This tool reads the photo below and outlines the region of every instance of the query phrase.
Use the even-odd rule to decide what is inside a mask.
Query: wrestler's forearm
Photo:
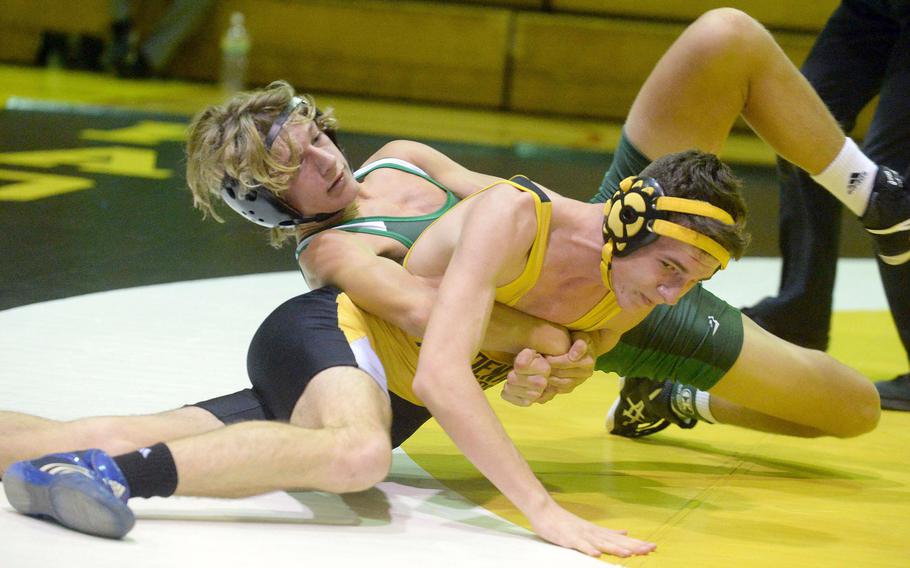
[[[515,354],[525,348],[530,348],[544,355],[560,355],[566,353],[571,345],[569,333],[565,327],[532,316],[505,305],[496,303],[493,307],[482,345],[483,351],[497,351]]]
[[[313,242],[301,258],[301,266],[311,287],[334,285],[343,290],[357,306],[416,337],[424,336],[431,311],[438,296],[438,279],[420,277],[409,272],[393,260],[379,256],[349,235],[331,232]],[[544,354],[564,354],[568,349],[570,344],[567,332],[560,326],[520,312],[504,305],[497,304],[492,311],[489,330],[479,346],[486,351],[498,351],[514,354],[527,347]]]
[[[552,499],[513,444],[490,406],[472,373],[470,363],[479,346],[492,308],[495,292],[483,276],[470,275],[464,270],[450,270],[443,282],[427,327],[413,384],[414,391],[469,460],[511,501],[529,517]],[[457,268],[467,254],[461,256],[457,250],[452,264]]]
[[[351,286],[344,289],[355,304],[418,338],[424,336],[432,307],[436,301],[438,289],[432,282],[414,276],[401,270],[396,281],[388,277],[376,279],[377,284]],[[571,344],[568,331],[564,327],[521,312],[503,304],[494,304],[487,330],[482,340],[481,347],[484,351],[494,351],[515,354],[525,348],[530,348],[542,354],[559,355],[567,352]]]
[[[417,388],[418,394],[441,426],[457,446],[482,474],[488,479],[524,514],[531,519],[552,502],[552,498],[537,478],[508,436],[470,372],[470,367],[453,372],[452,365],[445,364],[440,367],[428,365],[417,371],[431,373],[437,380],[432,382],[433,386],[424,390]]]
[[[529,348],[546,355],[560,355],[566,353],[571,345],[570,335],[566,328],[519,311],[506,305],[497,303],[493,306],[488,326],[481,342],[481,349],[486,352],[500,352],[515,355],[523,349]],[[424,336],[429,315],[437,295],[437,289],[423,281],[415,281],[416,286],[411,288],[410,309],[397,311],[385,310],[390,322],[400,327],[410,334],[419,337]]]

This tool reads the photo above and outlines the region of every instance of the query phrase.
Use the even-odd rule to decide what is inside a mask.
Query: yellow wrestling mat
[[[906,567],[906,519],[910,509],[910,470],[907,466],[910,413],[886,412],[877,431],[852,440],[786,438],[722,426],[700,425],[692,430],[669,429],[650,438],[636,441],[606,435],[602,421],[617,392],[615,376],[596,375],[572,394],[528,409],[509,406],[490,393],[492,403],[534,470],[560,503],[583,517],[658,543],[658,551],[645,558],[601,560],[631,567],[856,566]],[[299,560],[342,567],[399,567],[408,561],[437,568],[520,566],[524,568],[608,566],[578,553],[543,543],[523,529],[528,523],[471,467],[431,420],[396,454],[391,475],[374,490],[340,497],[312,492],[278,492],[246,499],[173,498],[131,501],[139,522],[123,543],[95,538],[15,514],[0,493],[0,567],[29,568],[54,562],[62,555],[90,559],[93,568],[154,568],[214,562],[221,566],[285,565]],[[0,310],[0,393],[2,407],[59,419],[102,414],[134,414],[156,412],[247,387],[244,366],[246,345],[264,315],[278,302],[302,291],[299,273],[284,272],[126,288]],[[835,354],[878,379],[900,372],[899,346],[885,312],[838,313],[835,324]],[[241,306],[234,304],[238,289],[262,291]],[[736,268],[747,272],[750,260]]]
[[[628,529],[631,535],[659,543],[656,554],[620,561],[630,567],[842,567],[910,567],[910,463],[910,413],[885,411],[877,431],[855,439],[798,439],[703,423],[690,431],[672,427],[649,438],[634,441],[605,434],[602,420],[617,393],[617,376],[598,373],[570,395],[525,410],[500,400],[498,391],[489,393],[490,401],[535,472],[562,505],[578,515],[611,528]],[[461,455],[434,421],[403,445],[409,456],[437,479],[475,503],[527,528],[527,522]],[[901,348],[888,312],[843,312],[835,314],[831,354],[872,377],[890,378],[902,371]]]
[[[304,289],[298,273],[264,273],[293,268],[288,256],[251,264],[271,254],[258,234],[247,237],[248,256],[241,258],[236,250],[214,256],[247,227],[201,225],[184,196],[169,197],[165,190],[182,185],[175,177],[160,187],[121,177],[88,176],[65,163],[50,170],[54,175],[91,177],[98,187],[49,200],[36,200],[11,222],[34,228],[43,238],[6,243],[14,269],[6,272],[5,288],[25,298],[0,311],[0,406],[62,419],[101,413],[147,413],[200,400],[247,387],[244,356],[251,335],[268,310]],[[878,430],[854,440],[803,440],[703,424],[692,430],[668,429],[650,438],[634,441],[607,435],[602,422],[616,394],[616,376],[598,375],[570,395],[530,409],[512,408],[491,391],[489,398],[532,467],[559,502],[580,516],[658,543],[658,551],[648,557],[625,560],[603,558],[632,567],[910,567],[910,413],[885,412]],[[403,565],[559,567],[603,565],[575,553],[541,543],[519,528],[528,524],[460,454],[433,421],[406,443],[391,477],[377,490],[343,498],[308,500],[284,493],[245,500],[174,499],[172,508],[136,500],[139,523],[124,543],[96,539],[16,515],[0,497],[0,568],[32,567],[65,560],[72,566],[117,567],[285,565],[295,563],[382,567]],[[347,131],[481,143],[495,149],[529,143],[608,152],[619,126],[328,96]],[[0,66],[0,96],[136,109],[146,112],[191,113],[221,97],[214,87],[173,82],[119,81],[96,75]],[[906,371],[901,345],[882,303],[835,314],[831,354],[878,381]],[[712,280],[729,279],[727,301],[746,306],[770,290],[748,297],[731,295],[760,281],[772,289],[778,280],[764,268],[748,274],[751,258]],[[31,133],[35,149],[68,147],[58,120],[53,128],[17,127],[5,132],[10,151],[32,150],[22,139]],[[125,235],[129,227],[104,211],[130,211],[128,207],[153,211],[162,226]],[[753,138],[727,146],[740,163],[767,164],[770,154]],[[869,260],[869,268],[854,299],[881,287]],[[47,260],[66,241],[75,245],[61,262]],[[3,166],[28,173],[45,171],[35,165]],[[129,266],[145,280],[119,280]],[[261,291],[238,305],[237,290]],[[79,225],[87,228],[80,238],[62,238]],[[253,276],[237,276],[231,265],[243,265]],[[188,230],[185,240],[175,239],[177,228]],[[838,284],[853,278],[839,269]],[[115,239],[128,244],[113,255]],[[26,274],[24,258],[38,266]],[[202,262],[229,269],[225,275]],[[29,293],[40,288],[48,292],[40,298]],[[175,277],[165,270],[186,269]]]

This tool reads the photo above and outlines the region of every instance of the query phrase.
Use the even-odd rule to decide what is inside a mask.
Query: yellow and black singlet
[[[423,406],[422,401],[414,394],[412,386],[422,341],[385,321],[357,308],[344,294],[339,297],[340,318],[349,340],[364,336],[368,337],[384,367],[389,390],[411,403]],[[515,280],[497,288],[495,297],[498,302],[513,306],[536,284],[539,278],[547,248],[552,207],[552,202],[544,192],[524,176],[516,176],[509,180],[500,180],[461,201],[464,202],[478,194],[500,184],[505,183],[534,196],[537,219],[537,229],[524,270]],[[505,380],[511,368],[511,362],[500,361],[481,351],[472,362],[472,371],[480,386],[485,389]],[[620,311],[612,291],[608,291],[604,298],[586,314],[566,327],[575,330],[597,329]],[[408,256],[403,261],[406,268]]]
[[[528,256],[528,261],[522,273],[514,280],[496,289],[496,301],[513,307],[523,296],[535,286],[540,276],[548,243],[550,221],[552,214],[552,203],[546,193],[524,176],[515,176],[509,180],[503,180],[483,189],[463,200],[463,202],[501,183],[506,183],[521,191],[527,192],[534,197],[537,220],[537,231]],[[566,326],[569,330],[590,331],[603,328],[608,321],[621,312],[613,291],[608,289],[603,298],[585,314]],[[407,256],[404,262],[407,267]]]

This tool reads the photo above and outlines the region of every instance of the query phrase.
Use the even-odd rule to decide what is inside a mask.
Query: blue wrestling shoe
[[[910,261],[910,192],[905,186],[904,181],[898,173],[888,168],[879,166],[866,210],[861,219],[865,228],[874,237],[876,253],[883,262],[890,265],[900,265]]]
[[[654,434],[674,424],[685,429],[693,428],[697,424],[697,420],[680,418],[671,408],[671,399],[674,383],[669,381],[658,382],[647,378],[623,377],[620,381],[620,394],[609,410],[606,419],[606,429],[610,434],[631,438],[636,438]]]
[[[53,519],[67,527],[84,533],[111,538],[121,538],[131,530],[135,522],[134,515],[127,505],[129,489],[125,479],[113,459],[106,453],[96,448],[72,453],[51,454],[38,459],[14,463],[5,472],[2,479],[8,501],[19,512],[27,515]]]

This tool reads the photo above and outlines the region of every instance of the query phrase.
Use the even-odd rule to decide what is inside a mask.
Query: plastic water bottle
[[[245,26],[245,19],[243,13],[235,12],[231,15],[229,27],[223,36],[220,44],[222,57],[222,63],[220,81],[222,89],[227,95],[244,89],[246,82],[246,78],[248,62],[248,56],[251,44],[250,38]]]

